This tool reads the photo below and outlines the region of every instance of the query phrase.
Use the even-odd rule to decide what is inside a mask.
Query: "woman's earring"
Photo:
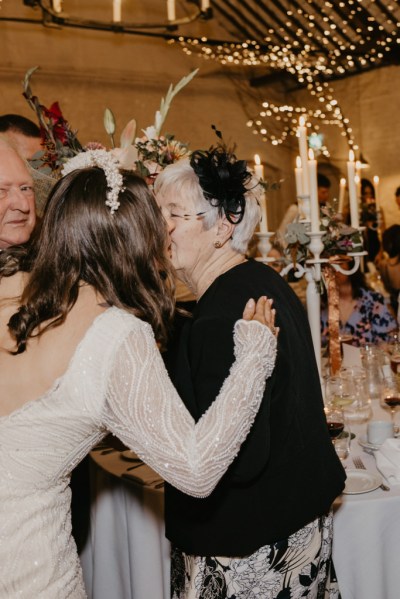
[[[216,248],[220,248],[222,247],[222,243],[219,241],[215,241],[214,243],[214,247]]]

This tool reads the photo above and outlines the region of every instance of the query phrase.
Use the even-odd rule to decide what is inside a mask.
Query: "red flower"
[[[52,131],[55,139],[60,141],[63,145],[67,142],[68,138],[68,124],[63,116],[60,108],[58,102],[54,102],[49,109],[42,107],[43,113],[45,117],[49,120],[49,127]]]

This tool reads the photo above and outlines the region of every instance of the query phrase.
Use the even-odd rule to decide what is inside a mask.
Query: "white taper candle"
[[[342,214],[344,210],[345,193],[346,187],[346,181],[345,177],[340,179],[339,194],[338,209],[338,213]]]
[[[121,22],[122,15],[121,14],[121,0],[113,0],[113,22]]]
[[[351,226],[355,228],[359,228],[358,200],[357,195],[355,176],[355,169],[354,154],[353,150],[349,150],[349,159],[347,163],[348,182],[350,213]]]
[[[314,158],[314,153],[312,149],[310,149],[309,152],[308,168],[310,183],[310,210],[311,228],[311,232],[318,232],[320,229],[320,217],[318,197],[317,169],[317,162]]]
[[[260,227],[260,233],[268,233],[268,228],[267,209],[265,192],[263,187],[260,197],[261,216]],[[257,178],[264,181],[264,167],[261,162],[260,156],[257,153],[254,157],[254,171]]]
[[[305,118],[302,116],[299,120],[299,126],[297,132],[299,140],[299,151],[301,160],[302,168],[302,177],[303,181],[302,186],[302,193],[305,197],[310,195],[309,173],[307,168],[308,156],[307,129],[305,122]]]

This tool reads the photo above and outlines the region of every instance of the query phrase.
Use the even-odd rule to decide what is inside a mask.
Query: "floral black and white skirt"
[[[243,558],[221,557],[202,557],[187,555],[175,548],[172,552],[171,575],[171,599],[298,599],[302,598],[313,599],[340,599],[336,582],[331,580],[332,513],[315,520],[286,539],[261,548],[249,556]]]

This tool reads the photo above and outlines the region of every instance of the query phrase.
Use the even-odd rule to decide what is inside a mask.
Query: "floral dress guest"
[[[364,275],[360,269],[351,275],[345,275],[339,272],[335,273],[339,294],[340,333],[351,335],[353,339],[353,344],[359,346],[368,343],[376,343],[380,341],[386,341],[388,333],[397,328],[397,322],[382,295],[368,287]],[[326,305],[321,310],[322,345],[326,345],[329,337],[328,316],[328,309]]]
[[[172,543],[171,592],[174,599],[234,599],[323,598],[330,564],[332,532],[331,503],[343,490],[345,474],[329,438],[321,395],[321,389],[307,317],[301,302],[280,275],[268,266],[246,257],[248,244],[260,219],[260,207],[258,203],[259,181],[250,174],[246,164],[221,145],[206,152],[194,152],[190,161],[184,160],[169,166],[157,177],[155,184],[156,197],[165,215],[176,223],[171,239],[172,260],[178,274],[198,299],[192,315],[181,327],[179,339],[166,359],[171,377],[186,405],[196,420],[213,405],[214,390],[229,372],[234,356],[230,333],[243,297],[266,295],[274,300],[279,328],[277,361],[269,390],[264,394],[259,414],[243,449],[209,498],[199,501],[167,485],[165,506],[166,534]]]

